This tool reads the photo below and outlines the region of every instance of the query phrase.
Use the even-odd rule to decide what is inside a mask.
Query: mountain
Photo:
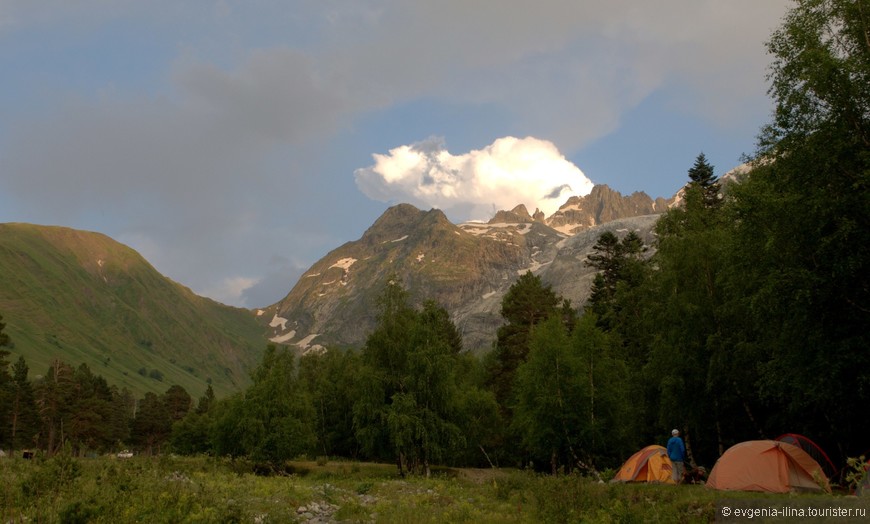
[[[626,217],[660,214],[666,211],[671,201],[660,197],[654,200],[642,192],[635,192],[628,196],[624,196],[605,185],[596,185],[588,195],[582,197],[572,196],[550,217],[546,219],[546,224],[563,233],[572,234],[603,224]]]
[[[580,306],[586,301],[595,270],[583,262],[603,230],[612,230],[620,234],[634,229],[648,243],[652,243],[652,230],[659,213],[667,210],[669,202],[663,199],[653,200],[641,192],[625,197],[605,186],[596,186],[587,197],[573,197],[549,218],[537,210],[531,215],[523,204],[508,211],[499,211],[488,223],[476,222],[452,224],[440,210],[422,211],[406,203],[391,207],[356,241],[346,243],[329,253],[305,272],[287,296],[276,304],[257,312],[262,323],[269,328],[272,342],[297,346],[300,352],[315,351],[334,346],[360,346],[376,324],[376,300],[388,279],[394,275],[399,277],[415,302],[432,299],[447,309],[462,334],[466,350],[482,351],[488,350],[502,321],[500,314],[502,297],[521,274],[530,271],[537,274],[559,294]]]
[[[111,383],[126,387],[138,395],[148,391],[162,393],[172,384],[181,385],[195,398],[202,394],[210,382],[218,395],[224,395],[238,390],[249,382],[248,372],[258,361],[267,343],[252,311],[229,307],[196,295],[186,288],[161,275],[135,251],[101,234],[58,227],[10,223],[0,225],[0,311],[13,344],[11,360],[23,355],[33,376],[45,373],[53,359],[59,358],[75,366],[84,363]]]

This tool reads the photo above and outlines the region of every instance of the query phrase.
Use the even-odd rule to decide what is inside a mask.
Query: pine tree
[[[70,365],[58,359],[55,359],[41,381],[35,385],[36,400],[42,427],[41,434],[43,448],[51,455],[57,452],[64,444],[64,427],[67,423],[71,407],[74,403],[75,388],[74,377],[75,371]]]
[[[28,379],[29,369],[23,357],[19,358],[12,367],[12,392],[10,405],[11,415],[11,446],[13,450],[34,445],[34,439],[38,432],[38,422],[37,409],[32,385]]]
[[[163,445],[171,435],[171,422],[166,404],[161,397],[149,391],[140,401],[135,417],[131,422],[130,437],[133,442],[148,455],[159,453]]]
[[[214,392],[211,384],[208,384],[207,388],[204,394],[199,399],[195,410],[197,414],[204,414],[209,412],[213,406],[216,400]]]
[[[526,360],[529,349],[529,337],[533,327],[555,313],[559,304],[560,300],[549,285],[544,285],[539,277],[528,271],[513,284],[502,300],[501,315],[508,323],[498,329],[494,355],[489,372],[489,382],[504,413],[509,416],[514,377],[517,367]]]
[[[3,317],[0,313],[0,347],[8,346],[10,342],[9,336],[4,332],[6,325],[3,321]],[[8,355],[8,353],[0,349],[0,358],[4,357],[4,354]]]
[[[707,160],[703,152],[698,155],[693,166],[688,171],[689,181],[689,190],[699,191],[702,202],[705,207],[715,207],[721,204],[721,200],[719,194],[721,189],[714,172],[714,168]]]

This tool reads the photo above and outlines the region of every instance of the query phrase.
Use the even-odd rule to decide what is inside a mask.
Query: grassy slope
[[[868,510],[870,498],[855,499],[838,495],[808,495],[720,492],[697,486],[603,484],[577,476],[544,476],[509,470],[441,470],[432,478],[398,478],[393,465],[341,462],[318,465],[311,462],[292,462],[293,476],[254,476],[244,463],[212,458],[161,457],[156,459],[137,457],[125,461],[111,458],[75,459],[58,456],[47,461],[0,458],[0,521],[59,522],[62,516],[68,522],[302,522],[319,517],[322,521],[403,523],[430,522],[508,523],[573,522],[703,523],[717,520],[723,506],[766,508],[836,507]],[[834,522],[855,522],[867,519],[830,519]],[[775,517],[772,522],[802,521]],[[829,520],[805,519],[814,522]]]
[[[13,343],[12,360],[24,355],[33,376],[44,373],[53,359],[58,358],[76,366],[83,363],[112,383],[141,395],[147,391],[162,393],[172,384],[180,384],[195,398],[205,390],[209,377],[217,394],[225,395],[247,384],[249,370],[258,360],[266,343],[251,311],[225,306],[195,295],[188,289],[162,276],[135,251],[103,235],[64,228],[23,224],[0,224],[0,310]],[[143,368],[149,372],[156,370],[163,374],[163,381],[139,374]]]

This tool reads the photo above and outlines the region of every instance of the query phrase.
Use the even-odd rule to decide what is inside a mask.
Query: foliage
[[[23,357],[10,368],[7,351],[0,351],[0,447],[38,447],[50,457],[68,448],[70,456],[102,453],[128,445],[145,454],[163,454],[169,442],[175,452],[230,457],[236,468],[288,473],[287,461],[304,453],[324,457],[322,468],[333,465],[336,456],[395,461],[399,471],[437,475],[438,465],[465,466],[533,465],[551,471],[615,467],[633,451],[652,442],[664,443],[671,427],[682,428],[691,460],[709,466],[731,443],[799,431],[845,456],[865,450],[870,423],[854,409],[870,403],[870,339],[870,146],[870,0],[800,0],[767,45],[774,57],[769,76],[776,111],[759,138],[757,154],[738,184],[720,180],[702,152],[691,165],[681,203],[660,217],[650,253],[637,234],[602,233],[585,263],[598,269],[590,300],[577,311],[531,271],[519,277],[501,302],[503,319],[492,350],[482,361],[463,351],[461,336],[446,310],[430,300],[415,310],[402,283],[393,277],[375,304],[360,305],[378,311],[378,322],[363,348],[295,358],[289,348],[268,347],[244,389],[218,401],[210,385],[195,407],[183,384],[149,392],[140,400],[92,371],[92,359],[76,368],[62,360],[40,361],[46,373],[31,380]],[[558,476],[552,483],[529,476],[512,476],[489,493],[501,502],[538,509],[533,516],[545,521],[576,520],[641,519],[631,506],[648,495],[632,488],[628,499],[604,500],[615,492]],[[150,501],[177,521],[194,514],[208,521],[193,491],[178,490],[157,495]],[[99,516],[105,508],[99,500],[69,497],[62,487],[49,486],[67,505],[53,509],[70,520]],[[488,518],[471,504],[451,505],[443,512],[430,494],[414,491],[407,496],[447,520]],[[32,239],[18,242],[47,270],[83,283],[90,277],[52,266]],[[179,374],[138,359],[123,366],[174,384]],[[137,326],[138,352],[156,353],[170,343]],[[359,500],[340,509],[349,519],[366,519],[371,512]],[[381,495],[378,484],[355,478],[355,496]],[[32,475],[27,501],[43,495],[47,476]],[[59,330],[41,340],[58,347],[79,339]],[[132,304],[136,283],[118,288],[117,304]],[[377,515],[408,519],[407,506],[394,511],[381,505]],[[679,502],[703,519],[710,508]],[[120,308],[125,327],[138,317],[128,309]],[[106,357],[97,369],[117,373]],[[0,346],[9,342],[0,316]],[[225,506],[226,514],[240,516],[240,508]],[[138,276],[173,296],[144,273]],[[154,514],[139,510],[135,516],[146,520]],[[237,329],[229,312],[226,330]],[[518,510],[506,520],[526,518]],[[20,334],[31,345],[32,332]]]
[[[557,316],[551,317],[533,330],[528,360],[517,371],[515,421],[524,442],[539,462],[548,463],[553,474],[563,468],[570,471],[576,468],[592,471],[598,461],[614,463],[626,449],[626,426],[628,422],[627,398],[621,381],[626,375],[624,363],[616,353],[612,338],[598,328],[593,314],[583,316],[570,334]]]
[[[728,377],[727,370],[715,367],[723,360],[719,354],[729,349],[722,341],[727,332],[721,314],[723,292],[719,282],[724,266],[722,251],[726,243],[722,226],[722,213],[718,206],[710,206],[703,186],[690,183],[686,193],[684,206],[669,210],[656,225],[657,241],[653,263],[657,269],[648,282],[659,305],[650,308],[650,327],[653,337],[646,373],[649,380],[659,384],[657,427],[678,427],[693,440],[695,450],[709,460],[716,456],[717,444],[723,439],[716,431],[724,417],[718,410],[716,403],[722,392],[731,388],[731,384],[723,384],[722,380]],[[699,169],[700,156],[689,173]]]
[[[529,337],[533,327],[554,314],[560,301],[549,285],[544,285],[540,278],[528,270],[511,287],[505,295],[502,302],[501,314],[507,323],[498,329],[493,358],[490,362],[488,382],[494,392],[505,417],[511,418],[510,407],[515,373],[520,364],[525,361],[529,350]]]
[[[626,322],[625,315],[630,309],[618,296],[632,291],[645,281],[648,271],[648,264],[644,257],[647,249],[642,240],[634,231],[627,233],[621,241],[614,233],[608,231],[601,234],[593,248],[593,253],[588,256],[586,264],[598,269],[590,291],[590,297],[585,309],[593,313],[598,317],[599,325],[606,330],[612,330]]]
[[[355,457],[359,455],[359,447],[353,431],[353,405],[356,400],[356,373],[361,365],[360,355],[355,350],[346,351],[329,351],[323,354],[313,354],[302,357],[299,362],[299,377],[310,396],[315,413],[315,426],[318,452],[328,456]]]
[[[845,470],[845,481],[850,488],[850,492],[854,492],[859,489],[862,485],[866,485],[866,480],[870,471],[870,463],[867,462],[866,457],[862,455],[858,457],[851,457],[847,459],[847,470]]]
[[[456,365],[460,348],[457,343],[458,337],[444,310],[431,301],[424,303],[422,311],[417,312],[408,304],[406,292],[396,279],[391,279],[379,300],[380,312],[378,326],[368,339],[362,354],[363,371],[360,378],[360,393],[353,410],[357,436],[366,454],[377,457],[395,457],[399,471],[404,475],[405,469],[421,471],[428,476],[432,462],[442,460],[466,444],[458,424],[459,390],[456,373]]]
[[[689,182],[687,187],[689,191],[696,191],[700,193],[701,199],[703,206],[707,208],[716,207],[720,204],[720,186],[714,173],[714,167],[707,160],[704,154],[700,153],[696,159],[694,165],[688,170]]]
[[[870,1],[807,0],[796,3],[767,45],[774,58],[770,70],[771,90],[775,104],[774,118],[760,136],[756,167],[747,181],[735,189],[732,210],[734,218],[734,250],[729,254],[735,270],[729,282],[747,309],[747,322],[743,330],[762,363],[759,369],[758,388],[761,397],[797,430],[860,452],[870,426],[866,420],[854,416],[853,407],[870,402],[870,380],[864,371],[870,364],[867,326],[870,321],[870,164]],[[806,412],[819,413],[818,417],[801,416]]]
[[[10,344],[10,339],[7,333],[4,332],[6,325],[3,321],[3,317],[0,313],[0,347],[7,346]]]
[[[31,445],[36,437],[39,423],[32,384],[28,379],[28,373],[29,369],[23,357],[19,358],[12,367],[12,373],[11,392],[9,405],[10,415],[10,449],[14,451]]]
[[[231,397],[218,409],[212,437],[215,445],[215,452],[221,455],[246,456],[255,461],[264,463],[274,468],[287,460],[312,450],[316,441],[314,426],[315,414],[307,394],[295,372],[294,356],[290,351],[270,345],[266,350],[262,361],[252,375],[253,383],[244,393]]]
[[[715,519],[722,494],[696,486],[604,484],[576,475],[546,476],[511,470],[449,470],[429,478],[398,478],[393,467],[384,464],[335,462],[320,467],[312,462],[292,464],[299,470],[306,470],[309,474],[284,477],[265,477],[238,471],[230,461],[204,457],[135,458],[123,461],[109,458],[79,459],[69,458],[42,461],[9,460],[0,471],[0,518],[5,522],[67,522],[80,515],[92,523],[177,522],[290,522],[318,518],[322,521],[433,522],[515,523],[536,522],[709,522]],[[831,495],[753,494],[746,497],[764,507],[806,504],[866,508],[857,499]],[[69,468],[73,462],[78,472],[65,483],[56,482],[51,475]],[[37,490],[24,489],[38,477],[44,488]]]

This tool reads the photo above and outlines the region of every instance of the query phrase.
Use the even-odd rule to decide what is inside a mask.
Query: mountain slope
[[[196,295],[186,288],[162,276],[135,251],[101,234],[58,227],[23,224],[0,224],[0,310],[13,343],[12,354],[24,356],[33,375],[43,374],[55,357],[74,365],[84,363],[111,383],[127,387],[139,394],[146,391],[163,392],[172,384],[180,384],[194,397],[202,393],[210,382],[218,395],[236,391],[248,382],[248,370],[258,361],[266,342],[252,312],[226,306]]]
[[[531,270],[577,307],[585,303],[595,270],[583,264],[602,231],[609,229],[621,234],[635,229],[649,244],[657,214],[667,209],[667,201],[654,201],[642,193],[625,197],[605,186],[597,186],[591,196],[568,201],[559,212],[547,218],[537,211],[532,216],[522,204],[509,211],[500,211],[487,223],[452,224],[440,210],[422,211],[408,204],[401,204],[388,209],[357,241],[349,242],[332,251],[310,268],[282,301],[261,311],[261,321],[271,329],[273,342],[297,346],[304,352],[324,346],[361,345],[376,323],[376,298],[392,274],[399,276],[415,301],[433,299],[448,310],[463,336],[465,347],[473,351],[485,351],[489,348],[502,321],[500,311],[502,297],[521,274]]]

